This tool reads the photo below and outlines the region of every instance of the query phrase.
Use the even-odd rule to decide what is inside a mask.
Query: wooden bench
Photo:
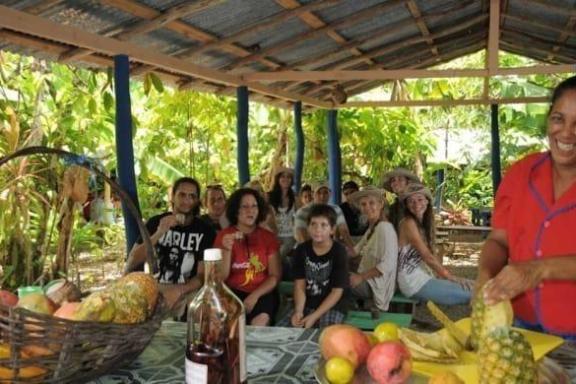
[[[407,327],[411,324],[412,318],[412,314],[401,313],[379,312],[374,313],[362,311],[348,311],[344,323],[354,326],[363,330],[367,330],[371,331],[379,324],[383,322],[391,322],[396,324],[401,327]]]

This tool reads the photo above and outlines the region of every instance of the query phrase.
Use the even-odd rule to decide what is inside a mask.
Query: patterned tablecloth
[[[317,340],[320,331],[294,328],[270,327],[247,327],[247,363],[249,384],[256,384],[317,384],[313,371],[319,359]],[[184,383],[184,353],[186,341],[186,324],[166,320],[148,347],[137,360],[127,367],[93,381],[89,384],[175,384]],[[565,368],[570,376],[570,383],[576,383],[576,346],[572,344],[565,344],[547,356]]]
[[[247,363],[249,383],[306,384],[317,383],[314,377],[313,370],[319,358],[317,342],[319,334],[317,330],[308,330],[293,328],[269,327],[247,327]],[[138,359],[129,366],[90,382],[92,384],[173,384],[184,383],[184,355],[186,340],[186,324],[169,321],[165,321],[146,350],[142,353]]]

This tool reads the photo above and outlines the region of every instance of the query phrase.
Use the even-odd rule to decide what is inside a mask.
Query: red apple
[[[56,312],[54,312],[53,316],[61,318],[70,320],[74,320],[75,315],[78,308],[80,304],[80,302],[64,302]]]
[[[321,334],[319,340],[320,351],[324,359],[327,360],[333,357],[341,357],[347,359],[356,367],[365,362],[371,347],[368,337],[360,330],[352,326],[344,324],[339,324],[326,327]]]
[[[377,344],[370,352],[367,359],[367,368],[370,375],[378,384],[398,384],[405,383],[410,377],[412,368],[411,357],[409,350],[401,341],[390,341]]]
[[[0,290],[0,304],[10,307],[12,307],[16,305],[18,301],[18,296],[9,291],[5,290]]]

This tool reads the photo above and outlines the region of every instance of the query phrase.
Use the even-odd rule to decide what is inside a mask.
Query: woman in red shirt
[[[489,304],[510,298],[513,303],[516,325],[558,335],[568,340],[576,341],[576,307],[572,301],[576,295],[576,243],[574,239],[576,224],[576,77],[571,77],[558,85],[554,91],[548,116],[547,133],[550,148],[548,152],[529,155],[512,166],[498,189],[492,221],[492,230],[484,245],[481,254],[477,287],[487,282],[485,298]]]
[[[227,201],[226,216],[231,225],[219,232],[215,241],[215,247],[223,248],[223,268],[222,275],[227,286],[243,301],[247,314],[247,322],[252,325],[264,326],[270,324],[273,319],[278,307],[278,298],[275,289],[281,277],[281,267],[278,253],[279,247],[279,241],[274,233],[258,225],[265,220],[267,213],[266,203],[257,191],[249,188],[243,188],[234,192]]]

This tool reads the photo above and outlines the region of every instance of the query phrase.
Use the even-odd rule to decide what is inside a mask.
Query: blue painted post
[[[296,143],[296,147],[294,173],[295,173],[294,186],[295,191],[297,194],[300,190],[302,182],[304,151],[305,144],[304,141],[304,136],[302,126],[302,103],[297,101],[294,105],[294,127]]]
[[[237,160],[239,183],[241,186],[250,181],[249,160],[248,126],[249,112],[249,105],[248,90],[246,86],[237,87]]]
[[[441,208],[442,205],[443,195],[445,176],[445,170],[443,169],[438,169],[436,172],[436,186],[437,184],[435,200],[436,198],[435,207],[437,212],[439,212]]]
[[[337,110],[328,110],[327,128],[328,148],[328,153],[329,183],[331,191],[331,203],[336,204],[340,204],[341,200],[341,194],[340,190],[341,182],[341,157],[337,127]]]
[[[116,104],[115,131],[117,159],[117,171],[119,184],[130,196],[137,207],[139,207],[134,166],[134,159],[132,135],[131,104],[129,84],[129,60],[127,55],[118,55],[114,57],[114,73]],[[131,214],[123,202],[122,208],[125,225],[125,231],[127,250],[128,254],[139,237],[139,233],[135,218]]]
[[[500,142],[499,127],[499,120],[498,115],[499,104],[491,104],[491,161],[492,171],[493,193],[494,199],[501,180]]]

